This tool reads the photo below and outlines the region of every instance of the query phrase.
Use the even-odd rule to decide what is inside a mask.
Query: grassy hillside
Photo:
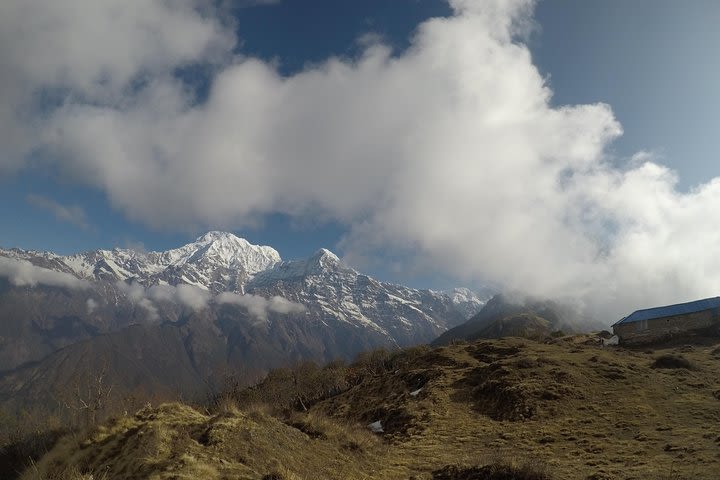
[[[276,371],[255,388],[230,390],[209,411],[172,403],[144,409],[134,415],[123,415],[86,434],[67,436],[25,473],[22,479],[181,479],[185,478],[310,479],[411,479],[720,479],[720,348],[716,345],[677,346],[647,350],[606,349],[599,346],[595,336],[564,337],[548,344],[519,339],[486,340],[437,348],[419,347],[392,354],[380,351],[369,352],[351,366],[336,364],[323,369],[306,365],[294,370]],[[373,435],[367,425],[372,423],[384,431]]]

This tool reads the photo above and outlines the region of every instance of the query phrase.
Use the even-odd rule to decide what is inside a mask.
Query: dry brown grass
[[[370,467],[371,449],[379,441],[367,432],[347,427],[314,414],[299,418],[307,428],[323,432],[320,436],[310,436],[294,426],[288,425],[258,409],[242,411],[230,405],[223,411],[209,417],[182,404],[165,404],[155,408],[145,408],[133,416],[119,418],[97,429],[83,439],[65,438],[47,455],[24,475],[23,480],[79,480],[101,472],[109,479],[239,479],[258,479],[272,474],[276,478],[332,478],[340,472],[343,478],[354,479],[368,478],[362,472]],[[79,477],[69,476],[69,472],[76,472]]]
[[[465,466],[449,465],[432,472],[432,476],[433,480],[551,480],[551,478],[543,469],[531,464],[527,464],[517,465],[513,463],[503,462],[499,462],[478,466]]]
[[[714,393],[720,391],[720,360],[711,346],[654,347],[653,353],[598,346],[593,338],[564,337],[550,344],[517,339],[472,342],[434,349],[424,348],[387,354],[378,351],[358,362],[366,369],[359,374],[351,367],[347,374],[360,375],[338,394],[314,402],[307,412],[279,409],[257,402],[246,404],[225,398],[209,415],[178,404],[164,405],[119,418],[81,438],[67,438],[39,462],[24,478],[49,479],[63,471],[107,476],[107,480],[151,478],[266,479],[400,479],[465,478],[640,479],[720,479],[720,401]],[[652,368],[655,358],[681,355],[695,368]],[[293,396],[278,381],[266,390],[283,393],[285,405]],[[386,431],[380,435],[370,434],[366,425],[379,419]],[[307,367],[311,378],[325,378],[326,372]]]

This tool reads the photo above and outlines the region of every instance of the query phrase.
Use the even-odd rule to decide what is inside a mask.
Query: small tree
[[[77,426],[82,427],[92,426],[97,424],[99,417],[108,407],[113,389],[113,385],[107,381],[108,371],[109,367],[106,361],[99,371],[85,382],[76,380],[72,386],[61,394],[61,404],[67,409],[72,412]]]

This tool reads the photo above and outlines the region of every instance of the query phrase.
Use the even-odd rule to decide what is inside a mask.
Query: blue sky
[[[716,113],[720,108],[718,89],[720,78],[720,64],[713,60],[713,51],[720,42],[720,34],[715,21],[720,13],[720,4],[713,1],[678,2],[667,0],[576,2],[569,0],[539,2],[535,17],[540,27],[530,43],[536,62],[543,72],[550,75],[550,85],[555,93],[555,103],[572,104],[599,101],[609,103],[626,133],[614,143],[618,154],[626,156],[643,149],[655,151],[662,156],[663,162],[678,171],[683,189],[720,175],[719,151],[715,134],[719,124]]]
[[[720,64],[713,60],[720,35],[715,23],[720,16],[720,3],[709,1],[676,2],[655,0],[586,2],[567,0],[539,1],[533,13],[534,28],[516,41],[528,45],[533,63],[553,93],[551,107],[608,103],[625,133],[605,145],[612,162],[622,165],[638,152],[648,152],[654,162],[670,167],[680,176],[677,192],[687,192],[720,174],[716,136],[720,106]],[[361,212],[326,213],[327,207],[315,215],[309,206],[296,215],[290,208],[259,207],[253,225],[245,221],[206,225],[154,224],[150,217],[104,188],[96,172],[77,174],[76,168],[50,168],[36,153],[26,153],[24,166],[0,175],[0,245],[69,253],[91,249],[129,246],[160,250],[182,245],[209,228],[226,228],[226,224],[245,224],[233,231],[255,243],[273,245],[285,259],[306,256],[322,246],[343,253],[355,243],[345,238],[350,230],[362,230],[366,219]],[[446,2],[431,0],[312,1],[282,0],[272,4],[230,9],[231,18],[238,41],[231,54],[259,58],[275,68],[283,78],[313,69],[333,55],[347,62],[359,61],[365,50],[369,33],[392,50],[392,57],[402,57],[411,44],[416,27],[428,18],[452,16],[452,10]],[[417,285],[444,286],[460,281],[481,283],[484,275],[466,271],[435,271],[429,268],[392,267],[392,258],[414,251],[422,241],[408,236],[397,253],[382,254],[362,265],[377,276]],[[199,90],[201,107],[210,85],[216,81],[214,66],[186,76]],[[490,214],[478,204],[479,215]]]

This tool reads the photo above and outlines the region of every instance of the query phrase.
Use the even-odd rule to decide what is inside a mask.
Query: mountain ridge
[[[137,372],[137,378],[149,378],[132,358],[140,351],[155,352],[161,357],[144,357],[157,364],[172,364],[158,346],[164,339],[174,339],[176,360],[191,367],[182,378],[161,379],[156,392],[178,385],[185,391],[226,369],[245,368],[249,380],[276,366],[304,360],[329,361],[338,358],[350,359],[358,352],[378,347],[403,347],[430,341],[449,328],[467,320],[467,310],[483,305],[483,298],[465,289],[454,298],[449,293],[411,288],[377,280],[352,269],[327,249],[320,249],[306,259],[284,261],[273,247],[256,246],[229,233],[209,232],[189,244],[163,252],[138,252],[120,249],[92,251],[70,256],[16,249],[0,251],[0,294],[0,373],[0,404],[19,392],[28,393],[22,398],[52,397],[52,392],[41,393],[50,386],[67,384],[68,375],[62,364],[81,364],[81,359],[97,356],[107,344],[118,354],[108,359],[118,384],[129,381],[122,372]],[[97,361],[82,370],[87,379],[97,375]],[[134,325],[143,325],[143,336],[128,330]],[[62,354],[51,356],[62,348]]]
[[[180,247],[162,251],[141,252],[136,250],[116,248],[110,250],[100,249],[69,255],[58,255],[51,252],[17,249],[0,249],[0,255],[30,262],[37,266],[69,273],[81,279],[90,280],[121,281],[134,280],[146,286],[161,284],[188,284],[217,293],[221,291],[240,291],[247,278],[280,262],[281,258],[277,250],[268,246],[253,245],[246,240],[227,232],[211,231],[199,237],[194,241]]]

